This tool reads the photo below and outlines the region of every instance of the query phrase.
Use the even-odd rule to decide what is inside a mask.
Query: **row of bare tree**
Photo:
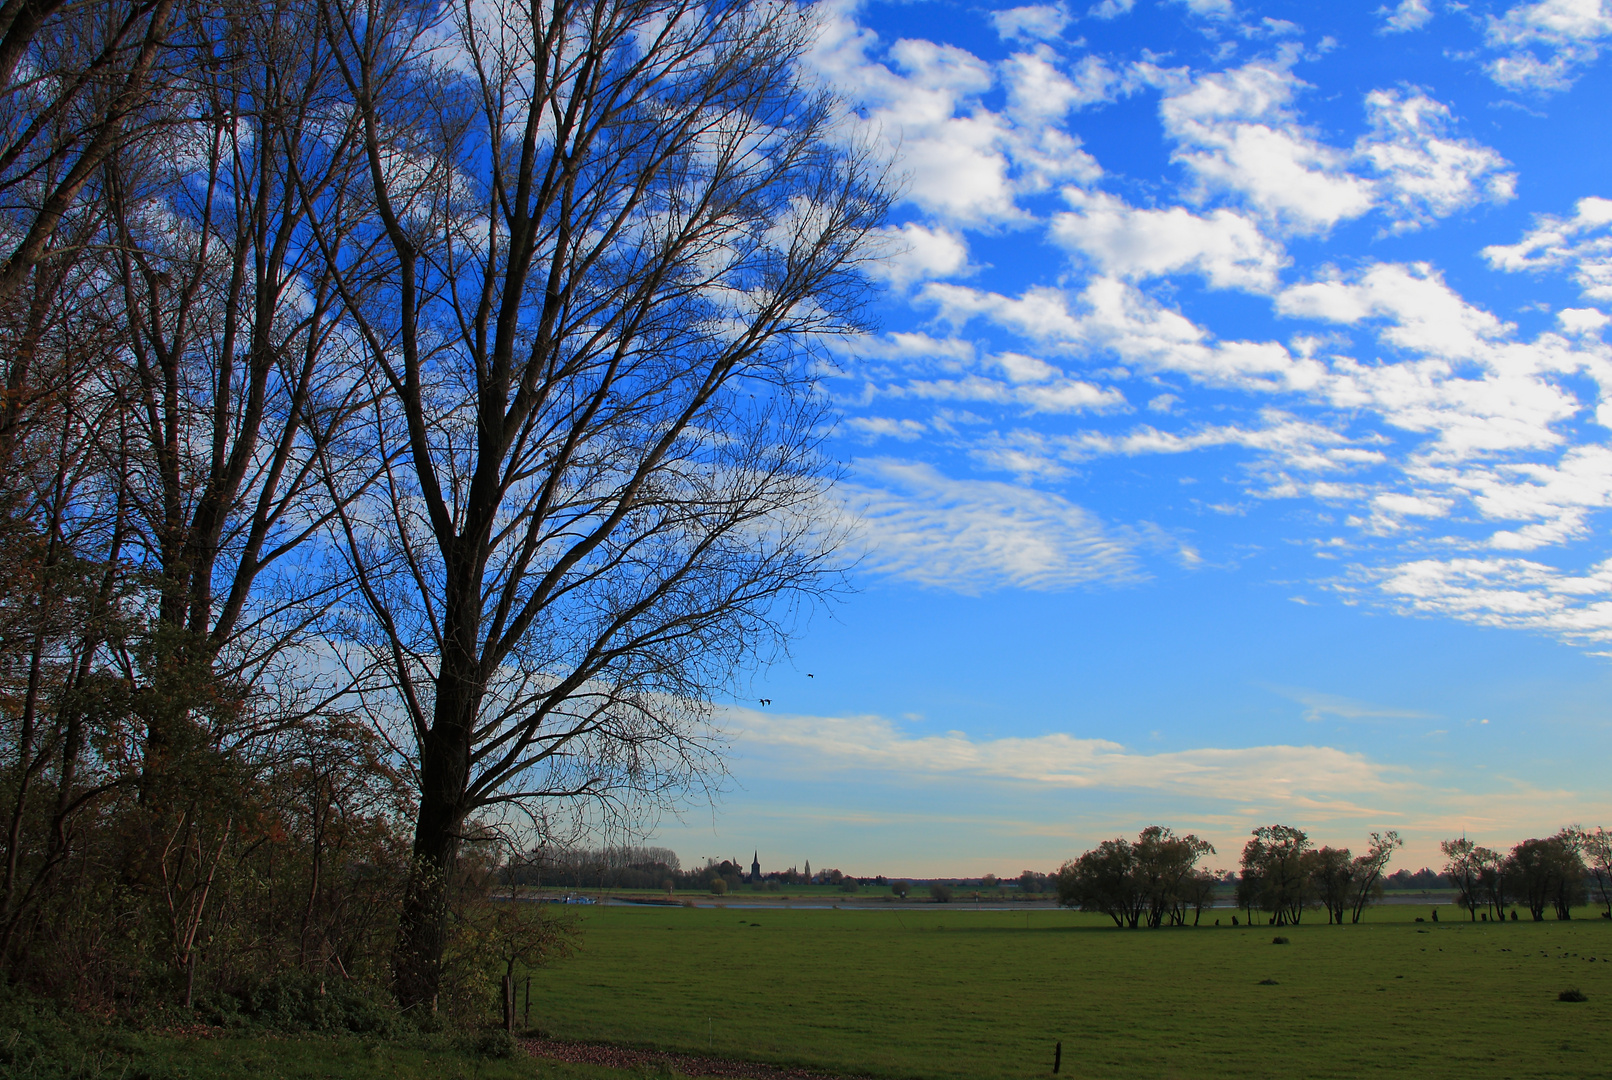
[[[1192,834],[1179,835],[1169,828],[1149,825],[1134,842],[1121,838],[1108,841],[1064,864],[1054,877],[1060,905],[1108,914],[1118,926],[1183,926],[1190,913],[1193,926],[1214,903],[1222,877],[1198,864],[1216,848]],[[1271,924],[1299,923],[1306,907],[1323,906],[1331,923],[1359,922],[1364,909],[1382,892],[1382,876],[1394,850],[1403,843],[1395,832],[1373,833],[1368,853],[1355,857],[1348,849],[1316,848],[1303,829],[1277,824],[1256,829],[1242,851],[1240,873],[1235,875],[1237,907],[1244,909],[1251,926],[1256,911],[1266,913]]]
[[[1599,827],[1591,831],[1578,826],[1567,826],[1551,837],[1526,839],[1506,853],[1481,846],[1464,836],[1440,843],[1447,861],[1443,873],[1455,888],[1457,904],[1468,911],[1470,919],[1505,919],[1508,905],[1521,904],[1535,921],[1543,920],[1547,911],[1553,911],[1558,919],[1570,919],[1572,908],[1587,902],[1591,886],[1606,918],[1612,918],[1612,834]]]
[[[371,964],[406,1007],[431,1005],[441,992],[462,845],[491,825],[549,834],[580,816],[654,806],[719,771],[721,743],[705,703],[744,663],[780,643],[799,604],[837,585],[821,402],[812,377],[824,337],[854,331],[886,197],[878,164],[843,135],[842,107],[800,70],[815,28],[790,4],[676,0],[447,4],[423,0],[8,0],[0,6],[0,746],[4,865],[0,894],[0,966],[48,981],[70,968],[193,985],[198,950],[224,954],[225,896],[265,963]],[[123,967],[90,961],[97,912],[130,910],[166,936]],[[366,867],[396,886],[365,893]]]

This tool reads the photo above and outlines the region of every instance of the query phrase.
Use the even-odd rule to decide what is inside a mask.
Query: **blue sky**
[[[847,469],[839,494],[855,524],[855,592],[803,624],[791,657],[759,674],[719,709],[733,745],[726,793],[661,823],[657,837],[689,861],[761,851],[762,863],[916,875],[1047,870],[1099,840],[1157,822],[1210,837],[1230,867],[1250,827],[1279,821],[1307,827],[1320,842],[1360,847],[1371,829],[1397,828],[1409,842],[1399,866],[1435,862],[1438,839],[1465,832],[1494,847],[1576,822],[1612,825],[1605,767],[1612,747],[1612,552],[1603,538],[1612,496],[1612,191],[1606,109],[1612,88],[1612,2],[1321,4],[1180,0],[1103,0],[1000,9],[945,2],[825,4],[813,71],[847,100],[846,133],[894,154],[904,187],[886,242],[875,334],[837,344],[822,383],[841,415],[832,449]]]

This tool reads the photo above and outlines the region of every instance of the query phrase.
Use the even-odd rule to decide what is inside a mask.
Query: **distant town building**
[[[762,879],[759,861],[759,853],[757,849],[753,855],[753,860],[751,868],[751,877],[750,879],[752,884],[759,884]]]

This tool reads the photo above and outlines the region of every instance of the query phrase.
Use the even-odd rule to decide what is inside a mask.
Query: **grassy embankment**
[[[920,911],[599,908],[586,911],[584,948],[576,958],[534,974],[533,1022],[553,1036],[793,1064],[891,1078],[1031,1077],[1049,1074],[1054,1041],[1063,1042],[1063,1074],[1081,1078],[1348,1077],[1392,1072],[1415,1077],[1605,1077],[1612,1049],[1612,923],[1592,916],[1565,923],[1465,924],[1445,907],[1441,924],[1415,924],[1420,907],[1379,907],[1360,926],[1281,928],[1290,944],[1272,945],[1272,927],[1119,931],[1097,917],[1059,911],[988,912],[955,905]],[[518,1059],[488,1060],[454,1038],[422,1035],[396,1039],[141,1034],[81,1021],[71,1026],[13,1008],[0,1014],[0,1075],[51,1077],[296,1078],[531,1078],[598,1080],[639,1074]],[[1559,990],[1582,989],[1588,1002],[1559,1002]]]

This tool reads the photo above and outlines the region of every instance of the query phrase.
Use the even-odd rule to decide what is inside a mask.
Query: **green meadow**
[[[731,908],[600,908],[584,916],[584,947],[576,958],[534,973],[532,1023],[551,1036],[719,1055],[883,1077],[1029,1077],[1049,1074],[1056,1042],[1063,1043],[1063,1074],[1088,1078],[1356,1077],[1394,1070],[1413,1077],[1605,1077],[1612,1074],[1612,923],[1588,913],[1572,921],[1467,924],[1444,907],[1440,924],[1412,922],[1424,907],[1386,906],[1368,912],[1366,923],[1340,927],[1307,921],[1300,926],[1121,930],[1099,917],[1055,910],[994,912],[940,905],[922,910],[765,910]],[[1568,987],[1582,991],[1585,1003],[1556,1000]]]
[[[532,1027],[551,1037],[808,1067],[825,1073],[903,1079],[1048,1077],[1055,1043],[1063,1043],[1062,1075],[1074,1078],[1357,1078],[1392,1073],[1413,1078],[1602,1078],[1612,1075],[1612,924],[1588,911],[1570,922],[1477,923],[1412,921],[1426,906],[1374,908],[1361,926],[1231,927],[1225,911],[1219,927],[1121,931],[1099,917],[1045,908],[987,912],[956,904],[910,909],[593,908],[581,915],[582,950],[572,959],[532,972]],[[193,1023],[133,1030],[0,994],[0,1076],[142,1080],[614,1080],[667,1074],[657,1069],[617,1070],[515,1057],[490,1058],[476,1047],[486,1032],[450,1032],[385,1039],[209,1030]],[[1588,997],[1583,1003],[1557,1000],[1570,987]]]

